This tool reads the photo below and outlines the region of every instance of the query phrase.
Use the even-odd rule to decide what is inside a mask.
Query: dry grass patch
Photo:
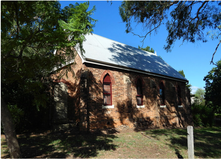
[[[167,129],[149,130],[136,132],[128,128],[127,130],[117,133],[108,134],[100,132],[98,133],[84,134],[61,132],[55,132],[57,133],[50,132],[39,134],[22,134],[18,136],[22,154],[22,157],[27,158],[67,158],[71,157],[84,158],[155,158],[187,158],[187,134],[186,129]],[[211,128],[194,128],[195,148],[195,158],[221,158],[221,127],[213,127]],[[1,157],[4,158],[9,157],[8,151],[4,137],[1,138]]]

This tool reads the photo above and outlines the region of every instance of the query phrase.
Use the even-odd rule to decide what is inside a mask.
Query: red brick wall
[[[75,115],[77,120],[81,122],[81,126],[89,127],[87,128],[90,129],[115,128],[122,125],[126,125],[132,128],[138,129],[149,128],[178,127],[185,127],[190,121],[190,110],[189,93],[185,87],[185,83],[170,80],[146,75],[131,72],[127,72],[115,69],[108,68],[82,64],[81,58],[77,55],[75,59],[76,64],[71,67],[75,73],[75,77],[72,77],[70,72],[67,79],[65,76],[64,79],[70,83],[68,93],[73,102],[69,105],[75,109]],[[107,109],[102,109],[103,101],[103,90],[102,83],[104,77],[107,73],[110,75],[112,83],[112,103],[115,108]],[[143,100],[144,108],[137,108],[136,103],[136,82],[139,77],[142,81],[143,93]],[[159,101],[159,83],[163,81],[165,88],[165,100],[166,108],[160,108]],[[181,91],[183,108],[178,108],[177,86],[180,85]],[[80,81],[86,82],[80,78],[83,76],[87,79],[86,90],[81,89],[82,85]]]

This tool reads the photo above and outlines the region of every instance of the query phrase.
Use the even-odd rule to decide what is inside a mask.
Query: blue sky
[[[182,43],[182,41],[177,41],[173,47],[171,52],[166,52],[163,48],[166,43],[167,32],[165,26],[161,26],[156,33],[153,33],[145,39],[143,47],[149,46],[153,48],[157,53],[157,55],[162,57],[168,64],[178,71],[183,70],[185,75],[189,82],[192,86],[192,93],[194,93],[197,88],[204,88],[206,83],[202,80],[214,66],[210,64],[211,59],[214,51],[218,43],[218,40],[214,40],[208,39],[208,43],[204,43],[200,41],[196,41],[195,43],[190,43],[186,42]],[[98,20],[95,25],[93,33],[134,47],[142,46],[142,39],[130,33],[127,34],[125,31],[126,27],[125,23],[123,23],[119,13],[119,7],[122,3],[119,1],[114,1],[110,2],[104,1],[90,1],[90,9],[94,6],[97,8],[91,18]],[[145,35],[145,31],[142,26],[143,25],[138,25],[134,24],[135,27],[134,32],[141,35]],[[214,63],[221,59],[221,48],[218,48],[217,52],[214,58]],[[70,3],[75,4],[76,1],[60,1],[62,8],[70,4]],[[83,3],[83,1],[78,1],[78,3]]]

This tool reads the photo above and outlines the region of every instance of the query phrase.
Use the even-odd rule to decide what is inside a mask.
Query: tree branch
[[[18,15],[18,11],[17,2],[14,2],[15,7],[15,11],[16,15],[15,19],[17,26],[17,38],[19,35],[20,29],[19,24]]]
[[[213,62],[214,56],[216,53],[218,48],[221,43],[221,40],[220,40],[217,46],[216,47],[216,48],[212,56],[212,58],[210,64],[212,64],[217,65]]]
[[[142,36],[139,35],[134,33],[135,32],[131,32],[132,34],[140,37],[141,38],[143,38],[142,43],[143,43],[148,34],[149,34],[156,29],[161,25],[162,19],[161,19],[160,23],[155,27],[153,29],[146,33],[146,35]]]
[[[208,4],[208,1],[204,1],[200,7],[198,9],[195,17],[191,19],[191,22],[197,18],[197,23],[196,21],[197,26],[196,26],[198,29],[199,21],[199,15],[200,11],[207,2]]]
[[[140,42],[144,43],[145,38],[146,40],[147,35],[154,31],[155,30],[160,27],[161,24],[163,19],[164,19],[163,14],[164,14],[164,10],[167,8],[169,8],[174,5],[180,2],[178,1],[172,1],[174,2],[169,2],[167,5],[160,9],[162,11],[160,15],[162,16],[160,19],[160,20],[159,24],[152,29],[150,27],[151,30],[148,32],[143,36],[136,34],[133,32],[131,32],[132,34],[140,37],[141,38],[142,38],[144,39]],[[139,9],[135,8],[136,11],[135,10],[133,14],[132,12],[132,15],[136,13],[135,12],[140,9],[139,7]],[[155,8],[154,8],[150,10],[155,10]],[[151,23],[151,20],[148,22]]]

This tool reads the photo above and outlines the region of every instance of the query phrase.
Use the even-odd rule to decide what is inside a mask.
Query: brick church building
[[[73,77],[70,71],[67,76],[63,76],[62,79],[57,80],[57,84],[54,89],[54,94],[55,106],[53,112],[53,119],[54,123],[66,124],[71,123],[77,124],[81,130],[92,130],[110,128],[117,128],[123,125],[137,130],[151,128],[184,127],[191,123],[190,98],[190,93],[186,86],[188,80],[180,74],[155,53],[151,53],[122,43],[105,38],[95,34],[86,35],[86,39],[83,44],[85,52],[82,56],[78,47],[75,47],[76,57],[68,63],[75,75]]]

